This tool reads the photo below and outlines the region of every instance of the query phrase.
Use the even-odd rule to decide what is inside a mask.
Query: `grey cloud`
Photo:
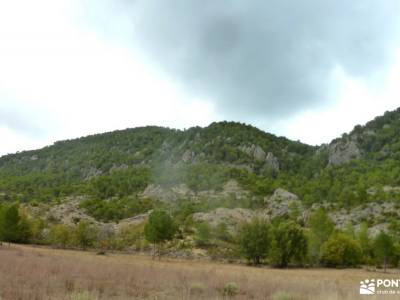
[[[335,0],[324,1],[316,0],[290,1],[286,0],[230,1],[205,0],[201,1],[175,0],[137,0],[122,2],[108,9],[103,17],[108,31],[111,23],[117,24],[121,22],[132,25],[132,32],[125,28],[129,41],[140,46],[154,64],[182,83],[192,95],[211,99],[222,114],[229,118],[278,120],[289,116],[301,110],[327,103],[335,89],[331,76],[333,69],[338,65],[349,75],[366,79],[385,69],[395,50],[400,18],[398,1],[355,0],[351,1]],[[109,21],[114,12],[118,17]],[[121,32],[121,26],[115,26],[116,31]]]
[[[36,137],[41,137],[45,135],[49,131],[39,124],[38,118],[43,117],[42,113],[35,111],[27,111],[22,108],[16,108],[1,106],[0,104],[0,127],[5,127],[22,134],[27,136]],[[45,122],[44,117],[41,121]]]

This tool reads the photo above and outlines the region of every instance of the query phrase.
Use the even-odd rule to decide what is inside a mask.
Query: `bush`
[[[302,228],[298,225],[292,222],[280,222],[282,223],[275,224],[272,229],[272,238],[270,253],[270,261],[274,266],[279,267],[287,267],[289,263],[302,263],[306,257],[308,245],[307,240]]]
[[[228,282],[224,287],[223,291],[223,295],[227,297],[232,297],[236,296],[239,292],[239,286],[234,282]]]
[[[343,234],[337,234],[332,236],[329,240],[324,243],[321,248],[321,260],[324,265],[331,267],[350,267],[355,266],[361,262],[362,258],[362,250],[358,242]]]
[[[58,247],[65,248],[72,243],[73,232],[73,228],[63,224],[56,224],[52,226],[51,225],[50,230],[48,235],[48,239],[51,244],[56,246]]]
[[[8,206],[0,207],[0,241],[19,243],[26,243],[29,241],[32,234],[31,231],[31,225],[29,221],[25,215],[20,213],[19,206],[16,204]]]
[[[201,222],[196,225],[196,233],[194,237],[194,239],[196,246],[202,247],[206,247],[210,245],[211,243],[210,241],[212,237],[212,232],[211,228],[209,224],[205,222]]]
[[[76,245],[80,247],[84,250],[90,247],[94,246],[97,239],[98,230],[95,226],[90,224],[89,222],[84,220],[85,221],[80,221],[76,227],[74,233],[74,237]]]
[[[253,219],[250,223],[244,224],[240,229],[237,237],[237,241],[240,249],[241,254],[249,261],[256,265],[260,264],[262,260],[266,258],[269,250],[270,244],[269,225],[264,221],[257,219]]]

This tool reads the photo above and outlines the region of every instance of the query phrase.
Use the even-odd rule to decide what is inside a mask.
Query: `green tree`
[[[270,256],[270,260],[273,265],[279,267],[287,267],[289,263],[293,262],[298,263],[302,263],[305,259],[308,247],[307,238],[303,230],[300,226],[293,222],[281,222],[272,226],[272,235],[273,237],[271,245]]]
[[[386,272],[387,267],[388,263],[394,256],[394,246],[393,241],[391,236],[386,233],[382,231],[375,237],[374,242],[374,253],[378,263],[382,263],[384,266],[384,272]]]
[[[308,224],[309,230],[308,234],[309,246],[309,254],[311,261],[315,263],[319,262],[320,258],[320,249],[323,243],[328,240],[332,233],[334,229],[334,224],[327,214],[325,210],[321,208],[311,214]]]
[[[212,232],[211,228],[209,224],[205,222],[201,222],[196,225],[196,233],[194,239],[196,245],[201,247],[204,246],[208,246],[210,245],[210,241],[212,237]]]
[[[177,227],[174,222],[170,215],[163,210],[154,210],[150,215],[148,221],[145,226],[144,231],[145,237],[149,242],[153,244],[153,258],[155,257],[157,249],[160,258],[161,254],[160,248],[165,241],[171,240],[177,231]]]
[[[267,257],[270,244],[269,224],[264,221],[256,218],[250,222],[243,225],[240,229],[237,238],[237,240],[241,254],[249,261],[251,261],[255,265],[259,264]]]
[[[363,257],[364,262],[369,263],[372,255],[372,247],[371,242],[368,231],[368,224],[364,222],[363,224],[362,222],[360,229],[357,234],[357,240],[361,246]]]
[[[20,219],[18,225],[18,242],[23,243],[28,243],[31,241],[32,233],[32,223],[30,219],[24,214],[20,214]]]
[[[11,243],[12,242],[20,242],[20,229],[19,224],[21,219],[19,213],[18,208],[19,210],[18,205],[12,205],[8,207],[4,207],[3,209],[0,227],[1,227],[1,233],[3,241]]]
[[[215,236],[216,238],[226,242],[232,241],[232,237],[230,233],[226,224],[227,223],[220,222],[216,227],[214,231],[215,231]]]
[[[78,224],[75,229],[74,233],[75,243],[84,250],[94,245],[97,239],[97,235],[98,231],[97,228],[90,224],[88,221],[83,220],[78,223]]]
[[[48,236],[49,242],[53,245],[55,245],[62,248],[65,248],[72,243],[73,235],[73,228],[64,224],[56,224],[52,226],[51,225],[50,230]]]
[[[327,266],[334,267],[346,267],[355,266],[361,262],[362,258],[362,250],[358,242],[345,235],[340,233],[333,235],[322,245],[321,250],[321,262]]]

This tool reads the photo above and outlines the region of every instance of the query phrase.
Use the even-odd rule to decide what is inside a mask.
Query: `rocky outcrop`
[[[278,171],[280,167],[278,159],[274,156],[272,152],[268,152],[266,158],[265,157],[266,165],[269,167],[274,170]]]
[[[253,144],[250,146],[240,146],[239,149],[251,157],[256,161],[266,162],[265,163],[266,165],[271,168],[275,170],[279,170],[279,162],[272,152],[270,152],[266,153],[259,145],[255,145]]]
[[[183,154],[182,157],[182,161],[186,163],[188,162],[192,162],[193,161],[195,157],[195,153],[194,152],[190,150],[186,150]]]
[[[60,223],[68,225],[73,225],[78,223],[82,220],[85,220],[95,224],[99,223],[92,217],[86,214],[79,206],[80,202],[86,199],[85,197],[70,197],[65,199],[63,203],[54,206],[50,208],[46,215],[46,216],[51,222]]]
[[[125,226],[134,225],[136,225],[145,222],[152,211],[148,211],[148,212],[143,214],[137,215],[133,217],[120,220],[115,226],[117,229],[122,228]]]
[[[260,161],[264,161],[266,157],[266,154],[262,148],[258,145],[251,144],[253,145],[249,146],[240,146],[239,149],[254,159]]]
[[[396,206],[394,202],[385,202],[380,204],[374,203],[369,203],[365,205],[354,208],[349,211],[343,209],[329,213],[331,218],[338,228],[343,228],[349,223],[358,224],[369,221],[373,220],[377,224],[384,223],[389,217],[400,218],[400,210]]]
[[[150,184],[139,196],[143,198],[150,198],[158,200],[164,202],[172,202],[176,201],[180,199],[190,199],[194,201],[202,199],[216,199],[233,198],[239,199],[249,196],[249,192],[242,189],[239,185],[235,180],[230,180],[224,184],[222,190],[218,191],[210,190],[195,192],[188,188],[186,184],[181,184],[174,186],[170,187],[166,187],[158,185]]]
[[[367,194],[371,195],[375,195],[381,192],[392,195],[399,194],[400,192],[400,187],[386,186],[382,187],[384,188],[371,187],[367,189]]]
[[[226,224],[230,229],[241,223],[248,222],[257,214],[253,211],[248,209],[238,208],[231,209],[229,208],[218,208],[210,212],[204,213],[195,213],[193,216],[193,220],[199,222],[206,222],[212,226],[217,226],[222,223]]]
[[[59,223],[67,225],[74,225],[84,220],[89,222],[97,226],[102,233],[106,234],[106,232],[112,233],[130,225],[136,225],[146,221],[151,211],[149,211],[146,213],[134,216],[133,217],[120,220],[118,223],[114,222],[105,223],[98,221],[84,212],[79,206],[80,202],[87,198],[81,196],[76,197],[71,197],[64,199],[64,202],[58,205],[53,206],[46,211],[44,215],[51,223]],[[36,208],[32,206],[29,210],[37,215],[40,212],[35,212]]]
[[[351,140],[346,142],[339,141],[341,142],[337,142],[330,144],[328,149],[329,157],[329,164],[334,165],[340,165],[348,162],[351,160],[355,159],[359,159],[361,156],[361,152],[357,145],[355,141]]]
[[[266,202],[275,202],[290,201],[294,201],[299,200],[298,196],[292,193],[281,188],[279,188],[275,190],[272,196],[266,198]]]
[[[98,169],[95,167],[91,167],[86,171],[86,175],[84,179],[86,181],[87,181],[94,177],[96,177],[102,175],[103,172],[99,169]]]
[[[195,193],[188,188],[185,184],[181,184],[171,187],[164,187],[159,185],[149,184],[146,188],[139,196],[143,198],[150,198],[158,200],[164,202],[173,202],[179,199],[188,198],[194,198]]]
[[[277,188],[272,196],[263,198],[266,206],[265,212],[271,219],[282,216],[288,215],[292,213],[296,210],[299,215],[299,218],[305,218],[305,215],[303,206],[297,195],[296,195],[281,188]]]

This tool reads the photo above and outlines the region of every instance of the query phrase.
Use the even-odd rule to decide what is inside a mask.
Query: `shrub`
[[[210,245],[210,241],[212,237],[212,232],[211,228],[209,224],[205,222],[201,222],[196,225],[196,233],[194,239],[196,246],[203,247],[209,246]]]
[[[334,267],[348,267],[355,266],[361,262],[362,256],[362,250],[358,242],[343,234],[340,233],[333,236],[321,246],[321,262],[327,266]]]
[[[223,295],[227,297],[232,297],[236,296],[239,292],[239,286],[234,282],[228,282],[224,287],[223,291]]]
[[[50,244],[63,248],[64,248],[71,244],[72,242],[73,232],[73,228],[63,224],[56,224],[52,226],[51,225],[48,237]]]
[[[272,229],[272,238],[270,253],[270,261],[274,266],[281,267],[287,267],[289,263],[295,262],[296,263],[302,263],[306,257],[308,244],[307,243],[307,239],[301,227],[293,222],[280,222],[282,223],[275,224]]]
[[[97,236],[98,232],[97,228],[93,225],[92,225],[87,221],[83,220],[85,221],[80,221],[76,227],[74,232],[75,244],[85,250],[86,249],[93,246],[97,240]]]
[[[266,258],[270,246],[269,225],[264,221],[258,219],[254,219],[249,223],[244,224],[240,229],[238,234],[237,239],[241,254],[249,261],[256,265],[260,264],[262,260]]]

